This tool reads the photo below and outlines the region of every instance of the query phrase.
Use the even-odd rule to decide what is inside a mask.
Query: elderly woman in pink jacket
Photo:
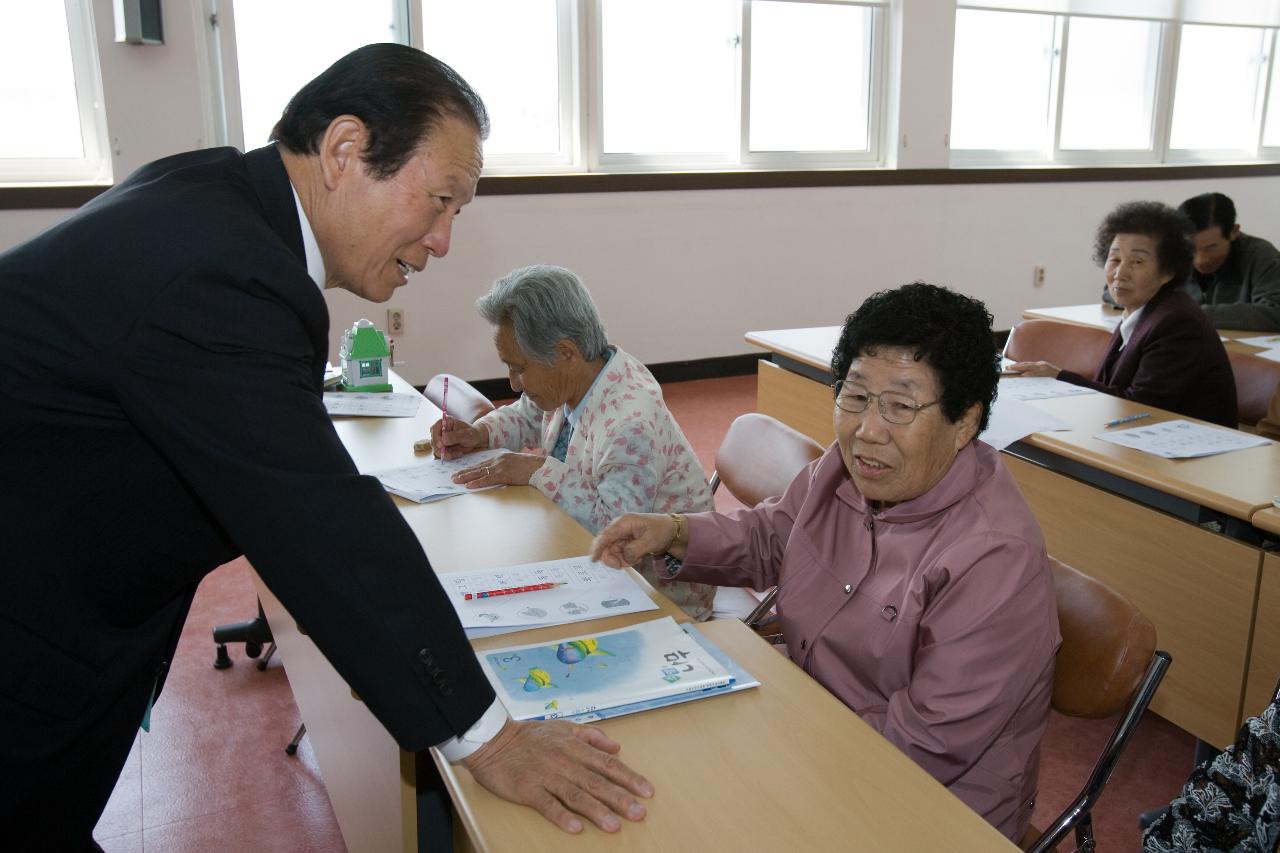
[[[783,496],[728,516],[713,513],[621,516],[593,542],[593,555],[618,568],[653,554],[667,554],[676,576],[706,583],[778,587],[778,613],[791,659],[1009,838],[1019,840],[1028,826],[1037,787],[1039,747],[1048,716],[1059,636],[1052,579],[1039,526],[995,450],[974,439],[986,424],[999,377],[989,314],[981,302],[936,286],[918,283],[875,294],[847,319],[833,357],[835,444],[799,475]]]
[[[443,458],[455,458],[481,448],[505,448],[514,452],[458,473],[454,480],[472,487],[500,484],[528,484],[539,490],[592,533],[598,533],[611,519],[628,512],[693,512],[713,509],[713,499],[697,456],[663,401],[661,387],[641,361],[607,342],[605,331],[587,289],[572,271],[559,266],[537,265],[518,269],[499,280],[476,303],[479,313],[495,327],[494,343],[519,400],[480,417],[473,426],[455,419],[433,425],[433,439]],[[711,615],[716,587],[658,575],[648,559],[636,565],[640,573],[696,620]]]

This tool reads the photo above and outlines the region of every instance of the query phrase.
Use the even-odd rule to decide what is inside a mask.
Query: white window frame
[[[1064,149],[1060,146],[1066,65],[1069,59],[1071,19],[1086,16],[1054,14],[1054,44],[1049,83],[1049,111],[1043,148],[1028,150],[977,149],[953,149],[949,158],[953,168],[1067,165],[1072,166],[1134,165],[1161,162],[1164,158],[1170,120],[1172,81],[1176,66],[1171,58],[1176,56],[1176,27],[1165,21],[1142,19],[1161,26],[1156,56],[1155,81],[1148,147],[1143,149]],[[1021,14],[1051,14],[1039,12],[1021,12]],[[1120,20],[1109,15],[1108,20]]]
[[[1264,111],[1270,103],[1270,96],[1272,91],[1280,88],[1280,72],[1277,71],[1276,52],[1280,44],[1280,31],[1272,27],[1268,53],[1270,72],[1262,93],[1262,102]],[[1266,120],[1265,111],[1259,118],[1258,150],[1260,158],[1267,160],[1280,160],[1280,144],[1269,146],[1265,145],[1262,134]],[[1280,108],[1280,101],[1276,104]]]
[[[82,156],[77,158],[0,158],[0,184],[74,184],[109,185],[112,181],[112,171],[99,58],[90,4],[73,0],[63,0],[65,9],[81,131]]]
[[[1264,30],[1262,53],[1255,93],[1253,139],[1252,149],[1175,149],[1168,145],[1171,131],[1173,107],[1176,95],[1176,63],[1169,76],[1170,86],[1167,101],[1169,117],[1164,134],[1165,143],[1167,147],[1164,162],[1181,165],[1198,164],[1257,162],[1280,159],[1280,148],[1272,148],[1270,157],[1262,145],[1262,134],[1265,126],[1268,85],[1268,77],[1274,78],[1276,27],[1261,27],[1254,25],[1246,28]],[[1206,24],[1210,26],[1245,26],[1230,24]],[[1182,26],[1177,26],[1180,35]]]

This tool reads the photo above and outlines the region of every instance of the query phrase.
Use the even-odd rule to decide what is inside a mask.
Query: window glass
[[[738,34],[733,0],[605,0],[601,3],[602,109],[604,153],[736,153],[739,146],[736,76]]]
[[[862,6],[755,1],[752,5],[750,59],[750,150],[760,151],[868,150],[870,50],[865,49],[873,19],[872,11]]]
[[[85,156],[80,113],[66,12],[62,0],[45,0],[41,2],[6,2],[0,10],[0,114],[7,116],[9,132],[0,134],[0,158],[81,158]]]
[[[957,11],[954,55],[952,120],[950,143],[953,149],[1030,150],[1047,149],[1050,138],[1051,90],[1055,43],[1055,19],[1052,15],[962,9]]]
[[[1280,147],[1280,73],[1275,70],[1276,63],[1273,55],[1271,74],[1271,81],[1268,98],[1263,136],[1263,145],[1270,147]]]
[[[557,8],[556,0],[422,0],[424,49],[457,70],[484,100],[492,123],[491,134],[485,145],[486,154],[559,154],[561,147],[560,110],[561,89]]]
[[[1198,25],[1183,25],[1181,34],[1170,140],[1172,149],[1253,150],[1256,144],[1255,106],[1257,98],[1261,63],[1265,61],[1263,37],[1266,31],[1256,28]]]
[[[1162,26],[1156,22],[1104,18],[1072,17],[1069,24],[1059,147],[1063,149],[1150,149],[1152,144],[1152,121]]]
[[[306,83],[343,55],[364,44],[401,40],[396,37],[391,3],[368,1],[353,4],[347,0],[236,0],[234,7],[235,38],[238,64],[239,88],[245,148],[252,149],[266,144],[271,130],[280,117],[290,97]]]

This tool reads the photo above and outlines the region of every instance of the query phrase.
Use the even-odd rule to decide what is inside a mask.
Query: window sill
[[[553,174],[481,177],[477,195],[507,195],[812,187],[1140,181],[1271,176],[1280,176],[1280,163],[1248,163],[1223,165],[1053,166],[905,170],[877,168],[829,170]],[[105,191],[105,186],[29,186],[0,186],[0,210],[74,209]]]

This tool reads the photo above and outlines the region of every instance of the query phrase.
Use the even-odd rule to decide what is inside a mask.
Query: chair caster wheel
[[[287,745],[285,749],[286,754],[291,756],[295,755],[298,749],[298,744],[292,743]]]
[[[252,641],[246,641],[244,645],[245,655],[250,658],[257,658],[261,655],[263,646],[260,643]]]
[[[225,644],[218,644],[216,650],[216,656],[214,664],[215,669],[224,669],[229,668],[233,665],[233,661],[229,656]]]

